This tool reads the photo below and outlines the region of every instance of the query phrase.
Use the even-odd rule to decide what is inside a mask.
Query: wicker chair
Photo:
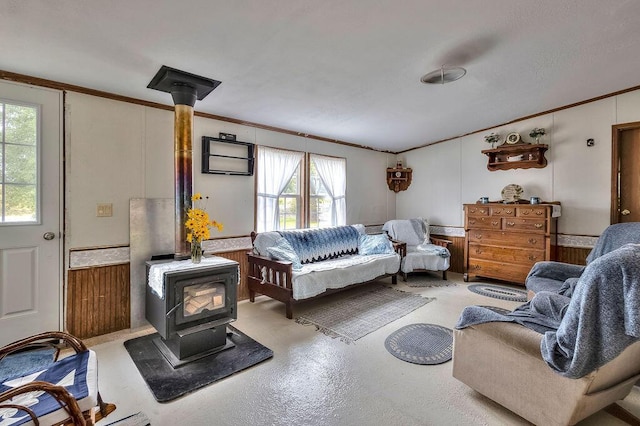
[[[0,415],[14,424],[79,425],[92,425],[115,410],[115,404],[104,403],[98,391],[97,360],[95,352],[89,349],[82,341],[67,333],[54,331],[42,333],[14,342],[0,349],[0,367],[12,364],[11,372],[0,378]],[[52,348],[51,356],[45,360],[40,359],[36,362],[32,356],[37,349]],[[59,358],[60,353],[67,355]]]

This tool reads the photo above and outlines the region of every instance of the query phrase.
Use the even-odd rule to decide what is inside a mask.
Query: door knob
[[[631,212],[627,209],[625,209],[621,211],[621,214],[625,216],[630,214]]]
[[[55,237],[55,233],[53,232],[47,232],[43,234],[43,238],[46,240],[53,240]]]

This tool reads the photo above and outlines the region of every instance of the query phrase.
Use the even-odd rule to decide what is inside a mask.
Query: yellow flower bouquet
[[[219,231],[223,231],[223,224],[211,219],[203,207],[199,207],[203,199],[201,193],[196,193],[191,197],[192,207],[187,212],[187,218],[185,225],[187,232],[187,240],[191,246],[191,258],[194,263],[199,263],[202,256],[202,241],[210,238],[210,228],[215,227]]]

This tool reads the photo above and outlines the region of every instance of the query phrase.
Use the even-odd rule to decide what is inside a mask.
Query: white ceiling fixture
[[[421,77],[420,81],[425,84],[443,84],[452,82],[457,80],[463,77],[466,73],[466,69],[459,67],[451,67],[443,65],[438,69],[433,71],[426,74]]]

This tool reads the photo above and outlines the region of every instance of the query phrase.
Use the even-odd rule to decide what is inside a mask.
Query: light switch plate
[[[98,203],[97,206],[97,217],[112,217],[113,213],[112,204],[110,203]]]

